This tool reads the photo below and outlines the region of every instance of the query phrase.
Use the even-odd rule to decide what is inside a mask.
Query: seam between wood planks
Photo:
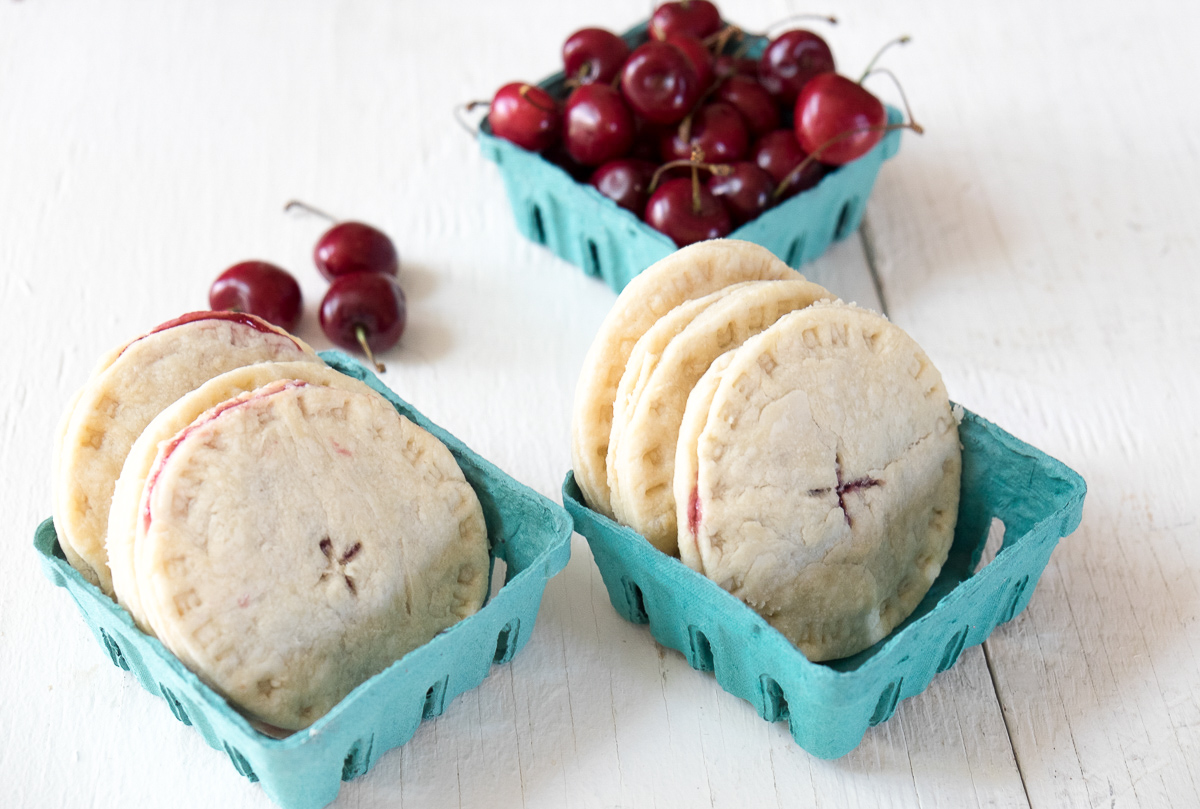
[[[1022,785],[1022,789],[1026,799],[1026,805],[1033,807],[1021,762],[1016,753],[1010,720],[1005,711],[992,660],[986,640],[981,644],[986,666],[993,689],[993,695],[1001,716],[1009,743],[1010,751]],[[890,319],[890,315],[882,281],[877,265],[877,256],[874,240],[874,235],[868,218],[865,214],[859,228],[859,235],[868,269],[880,306],[882,314]]]
[[[876,254],[874,247],[874,240],[868,217],[864,214],[859,229],[859,235],[868,269],[876,295],[880,304],[881,313],[886,317],[890,317],[882,283],[877,267]]]
[[[1007,735],[1013,760],[1019,776],[1026,799],[1026,806],[1033,806],[1029,793],[1021,760],[1017,753],[1013,738],[1013,732],[1007,712],[1004,710],[1004,706],[988,646],[986,639],[981,645],[987,670],[993,687],[993,692]]]

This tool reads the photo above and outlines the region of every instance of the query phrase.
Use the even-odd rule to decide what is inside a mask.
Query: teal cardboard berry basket
[[[968,411],[959,429],[963,448],[962,490],[954,541],[940,575],[912,615],[886,638],[855,656],[827,663],[813,663],[741,601],[679,561],[654,549],[643,537],[588,508],[570,472],[563,485],[563,502],[574,519],[576,530],[587,539],[615,610],[628,621],[648,624],[658,643],[681,651],[694,669],[712,671],[723,690],[749,701],[766,721],[786,721],[797,745],[822,758],[838,758],[856,748],[868,728],[891,717],[899,701],[922,692],[936,674],[952,666],[966,647],[982,643],[997,626],[1014,618],[1027,604],[1057,542],[1079,525],[1086,488],[1082,478],[1066,466]],[[1005,526],[1003,546],[989,564],[976,571],[994,518]]]
[[[477,136],[483,154],[499,167],[518,231],[590,275],[600,277],[617,293],[639,272],[677,249],[674,242],[607,198],[590,185],[576,181],[564,170],[541,156],[493,135],[484,119]],[[860,226],[867,201],[883,162],[898,152],[901,132],[893,129],[868,154],[827,174],[818,185],[794,196],[733,231],[727,236],[760,244],[796,268],[822,255],[832,242],[846,238]],[[559,72],[538,84],[557,98],[565,98],[565,76]],[[647,39],[645,23],[622,35],[633,48]],[[751,37],[747,55],[757,59],[766,43],[765,38]],[[904,120],[898,109],[887,108],[890,125]]]
[[[162,697],[175,718],[196,728],[211,747],[226,753],[239,774],[259,783],[271,799],[285,809],[317,809],[336,799],[341,783],[366,773],[385,752],[410,740],[422,720],[435,717],[458,695],[481,684],[493,664],[507,663],[529,640],[547,581],[566,566],[570,553],[571,519],[562,508],[515,481],[401,400],[360,364],[338,351],[321,354],[331,367],[361,380],[388,398],[399,412],[446,443],[481,501],[488,530],[491,558],[506,562],[506,582],[479,612],[453,626],[352,691],[334,709],[311,726],[280,740],[263,735],[178,661],[158,640],[140,632],[127,612],[101,593],[66,562],[49,518],[37,528],[34,541],[45,575],[55,584],[66,589],[114,665],[132,673],[146,690]]]

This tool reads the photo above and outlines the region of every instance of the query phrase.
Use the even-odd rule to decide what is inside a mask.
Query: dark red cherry
[[[801,148],[793,131],[788,129],[779,129],[763,135],[755,145],[753,152],[753,162],[768,173],[778,186],[790,177],[793,170],[808,157],[808,153]],[[815,160],[809,162],[799,175],[791,178],[780,196],[790,196],[800,191],[816,185],[824,174],[827,167]]]
[[[679,49],[684,55],[695,72],[701,89],[706,89],[713,83],[715,76],[715,68],[713,55],[700,40],[692,36],[677,33],[669,35],[665,41]]]
[[[721,238],[732,230],[731,218],[724,205],[706,188],[690,178],[676,178],[662,183],[649,199],[644,218],[648,224],[668,236],[680,247],[707,239]]]
[[[865,154],[882,138],[887,121],[886,109],[876,97],[860,85],[840,75],[828,73],[816,77],[807,84],[797,100],[795,115],[795,135],[803,149],[811,153],[816,153],[819,160],[830,165],[843,165]]]
[[[585,182],[590,175],[592,168],[576,163],[567,151],[565,145],[561,141],[540,154],[546,161],[559,167],[578,182]]]
[[[406,323],[406,300],[403,291],[393,277],[374,273],[359,273],[336,277],[326,292],[319,309],[320,325],[327,337],[338,346],[352,350],[361,349],[381,372],[385,369],[374,358],[374,352],[382,352],[395,345],[403,333]]]
[[[689,128],[686,122],[664,134],[660,148],[661,157],[665,161],[690,159],[694,149],[699,149],[703,160],[710,163],[728,163],[744,158],[750,143],[750,137],[744,120],[736,108],[729,104],[718,101],[701,107],[692,117]],[[681,137],[684,129],[688,130],[688,140]]]
[[[299,321],[302,309],[302,297],[299,285],[293,276],[278,266],[262,261],[246,261],[231,266],[219,275],[209,290],[209,305],[212,310],[227,310],[252,314],[288,331],[292,331]]]
[[[707,0],[683,0],[679,2],[667,2],[658,6],[653,13],[649,23],[649,32],[653,39],[664,40],[672,34],[680,33],[703,39],[721,29],[722,23],[717,7]]]
[[[640,217],[644,212],[650,195],[649,187],[657,166],[653,162],[635,158],[622,158],[607,162],[596,169],[589,181],[603,195]]]
[[[588,182],[607,198],[640,217],[650,199],[650,182],[654,177],[654,170],[659,166],[647,160],[639,160],[635,157],[623,157],[618,160],[612,160],[595,170]]]
[[[728,174],[714,174],[708,179],[706,184],[709,191],[726,205],[735,227],[755,218],[773,204],[772,194],[776,186],[771,176],[755,164],[747,161],[733,163]]]
[[[701,93],[701,86],[695,72],[686,56],[676,47],[664,42],[652,41],[641,45],[631,54],[622,71],[621,90],[632,110],[653,124],[671,124],[679,121],[693,108]]]
[[[633,145],[636,130],[633,116],[619,92],[608,84],[594,83],[579,86],[571,94],[566,103],[564,119],[565,123],[564,140],[566,150],[574,161],[585,166],[594,166],[624,156]]]
[[[391,239],[375,227],[356,221],[342,221],[332,226],[318,240],[313,253],[314,262],[322,276],[331,281],[340,276],[362,272],[375,272],[395,276],[399,270],[399,259],[397,251]]]
[[[768,173],[776,183],[782,180],[808,155],[800,147],[793,131],[789,129],[777,129],[762,135],[754,145],[752,153],[753,161]]]
[[[783,103],[788,105],[793,104],[805,83],[818,74],[835,71],[834,60],[830,48],[821,37],[810,31],[797,29],[784,32],[769,43],[759,60],[759,79],[763,86]]]
[[[562,53],[565,75],[581,84],[609,83],[616,77],[630,52],[629,46],[622,38],[608,30],[600,28],[586,28],[573,33],[564,43]]]
[[[531,151],[542,151],[557,142],[561,127],[561,115],[555,101],[547,92],[536,86],[519,82],[504,84],[493,97],[488,116],[488,121],[493,133]]]
[[[716,98],[733,106],[741,113],[751,134],[757,136],[778,128],[780,124],[779,110],[775,99],[756,79],[742,75],[734,75],[725,79],[717,89]]]

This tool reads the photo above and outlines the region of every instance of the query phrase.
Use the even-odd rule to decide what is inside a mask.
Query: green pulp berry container
[[[723,689],[752,703],[764,720],[786,722],[797,745],[822,758],[838,758],[856,748],[868,728],[890,717],[900,700],[922,692],[936,674],[952,666],[966,647],[982,643],[997,626],[1012,619],[1026,606],[1058,540],[1079,525],[1086,488],[1082,477],[1064,465],[968,411],[960,427],[963,456],[961,497],[954,540],[940,575],[913,614],[882,641],[852,657],[826,663],[812,663],[777,631],[739,600],[678,560],[655,550],[643,537],[588,508],[571,473],[563,484],[563,502],[574,519],[576,530],[587,539],[615,610],[628,621],[647,624],[658,643],[682,652],[694,669],[712,671]],[[1004,543],[992,562],[976,571],[994,518],[1004,523]]]
[[[362,381],[388,398],[399,412],[446,443],[479,498],[487,524],[491,557],[506,562],[506,582],[479,612],[456,624],[356,688],[330,712],[308,728],[280,740],[261,733],[178,661],[159,641],[138,631],[129,614],[89,583],[65,561],[50,519],[38,526],[34,542],[46,577],[69,592],[96,638],[116,666],[132,673],[146,690],[163,698],[174,717],[198,730],[210,746],[226,753],[239,773],[260,785],[272,800],[285,809],[317,809],[335,800],[342,782],[364,774],[387,751],[410,740],[422,720],[438,716],[456,696],[481,684],[493,664],[507,663],[529,641],[546,583],[568,563],[573,523],[563,508],[513,480],[397,397],[360,364],[338,351],[321,354],[330,366]]]
[[[477,135],[483,154],[498,165],[519,232],[530,240],[547,247],[559,257],[604,280],[615,291],[620,292],[636,274],[677,249],[673,241],[584,182],[578,182],[559,166],[492,133],[484,120]],[[844,239],[860,226],[867,201],[883,162],[898,152],[901,132],[893,129],[868,154],[827,174],[818,185],[794,196],[731,232],[727,237],[760,243],[795,269],[823,254],[833,241]],[[559,72],[539,84],[560,100],[566,96],[565,76]],[[645,23],[622,35],[633,48],[647,40]],[[766,43],[764,38],[750,37],[746,55],[757,59]],[[897,109],[888,107],[889,124],[899,124],[904,118]]]

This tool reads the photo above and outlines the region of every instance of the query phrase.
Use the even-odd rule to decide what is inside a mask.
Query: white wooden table
[[[956,400],[1079,470],[1090,486],[1081,527],[1058,547],[1028,609],[868,734],[858,749],[839,761],[816,760],[713,681],[613,612],[585,542],[576,536],[569,568],[550,583],[529,647],[340,793],[338,807],[675,807],[1200,807],[1200,327],[1200,59],[1200,7],[1193,3],[869,2],[814,9],[796,3],[725,0],[725,15],[753,31],[797,10],[839,13],[829,41],[849,73],[892,35],[913,33],[913,45],[888,56],[929,133],[905,138],[900,154],[883,168],[864,229],[808,269],[842,295],[869,303],[868,259],[878,274],[890,315],[928,349]],[[516,234],[497,172],[450,116],[453,105],[555,70],[561,40],[584,24],[623,29],[648,13],[648,0],[601,3],[220,2],[70,4],[61,0],[0,0],[0,337],[7,351],[0,408],[0,500],[10,572],[0,596],[0,805],[16,807],[269,807],[268,798],[103,654],[65,595],[42,578],[30,543],[35,525],[50,512],[49,459],[54,422],[100,352],[175,314],[205,306],[209,281],[229,263],[256,256],[284,264],[299,275],[309,305],[300,335],[323,349],[314,309],[324,287],[308,256],[323,223],[280,211],[292,196],[383,227],[400,245],[411,323],[401,346],[387,355],[386,383],[501,467],[555,501],[568,463],[569,408],[579,364],[614,294]]]

